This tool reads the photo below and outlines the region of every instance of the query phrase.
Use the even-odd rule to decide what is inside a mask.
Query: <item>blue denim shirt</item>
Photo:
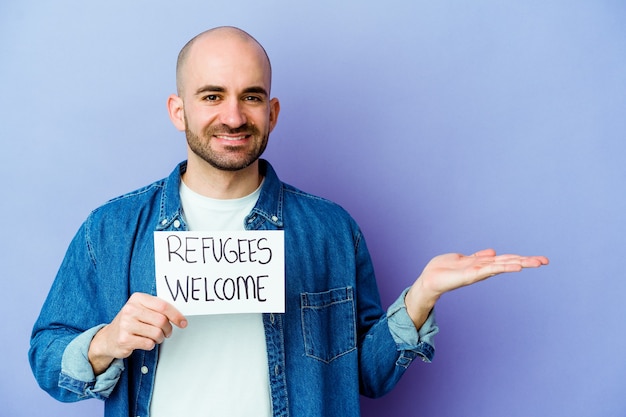
[[[359,394],[375,397],[385,394],[395,385],[415,357],[430,362],[434,353],[434,336],[438,330],[432,313],[423,327],[417,332],[404,307],[404,292],[386,312],[382,310],[371,261],[362,233],[352,218],[339,205],[303,192],[280,181],[269,163],[261,160],[260,167],[265,179],[258,202],[244,222],[247,229],[283,229],[285,233],[286,313],[264,315],[273,416],[359,416]],[[90,214],[72,241],[33,330],[29,355],[34,375],[42,388],[61,401],[76,401],[91,397],[105,400],[105,416],[148,416],[159,350],[137,350],[127,359],[114,361],[105,373],[95,378],[87,356],[90,341],[100,328],[111,321],[134,292],[155,293],[153,230],[186,230],[179,195],[180,178],[186,167],[184,161],[165,179],[110,201]]]

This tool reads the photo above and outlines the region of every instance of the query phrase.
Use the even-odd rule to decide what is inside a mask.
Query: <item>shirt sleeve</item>
[[[431,362],[434,356],[435,348],[434,337],[438,332],[438,327],[436,323],[434,309],[430,313],[427,319],[420,329],[416,329],[413,322],[408,314],[404,300],[409,289],[407,287],[398,298],[387,310],[387,318],[389,330],[399,350],[409,350],[414,351],[421,357],[424,362]]]
[[[95,376],[91,365],[88,359],[88,352],[91,341],[95,335],[104,325],[100,325],[83,332],[67,345],[62,357],[61,372],[59,379],[59,386],[65,388],[82,396],[103,399],[108,398],[116,385],[124,368],[123,359],[115,359],[104,373]]]

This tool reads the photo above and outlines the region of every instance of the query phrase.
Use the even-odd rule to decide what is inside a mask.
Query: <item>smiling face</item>
[[[279,110],[278,99],[270,99],[271,71],[268,59],[260,45],[246,34],[233,28],[223,28],[200,35],[189,47],[179,65],[177,80],[179,95],[170,97],[168,104],[172,120],[177,128],[186,132],[189,158],[222,171],[239,171],[254,164],[266,148],[269,136],[276,123]]]

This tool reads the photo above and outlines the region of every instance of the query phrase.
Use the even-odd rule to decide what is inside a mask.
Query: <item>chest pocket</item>
[[[345,287],[317,293],[301,293],[301,317],[305,351],[306,355],[326,363],[330,362],[339,357],[356,349],[356,332],[355,307],[352,287]]]

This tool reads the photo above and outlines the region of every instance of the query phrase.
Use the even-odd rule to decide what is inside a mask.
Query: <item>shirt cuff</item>
[[[104,325],[99,325],[84,332],[70,342],[63,353],[59,385],[63,387],[86,397],[108,398],[117,383],[124,368],[123,359],[115,359],[107,369],[106,371],[96,377],[88,358],[89,347],[92,340],[95,335]]]
[[[436,323],[434,309],[430,313],[424,324],[418,330],[408,314],[404,300],[409,288],[406,288],[394,303],[387,309],[387,319],[390,332],[399,350],[410,350],[415,352],[422,357],[422,361],[431,362],[433,358],[435,349],[434,336],[438,333],[439,329]]]

